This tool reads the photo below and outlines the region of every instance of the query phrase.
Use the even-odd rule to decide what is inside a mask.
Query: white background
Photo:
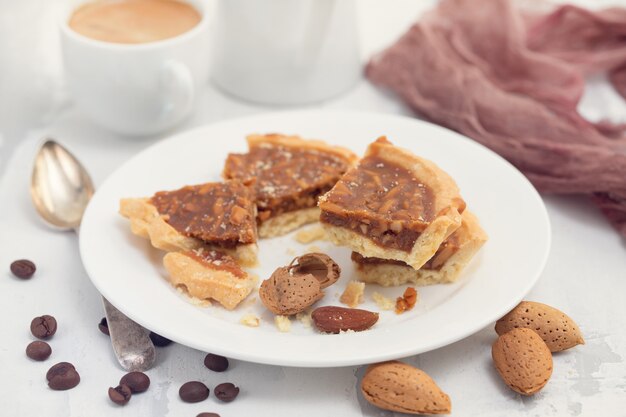
[[[123,373],[112,355],[107,338],[98,331],[97,324],[103,314],[98,294],[89,282],[80,263],[75,235],[51,232],[39,222],[31,206],[27,190],[32,157],[38,138],[48,134],[62,141],[85,163],[97,184],[125,160],[162,137],[195,126],[227,118],[268,111],[273,108],[249,105],[223,95],[210,85],[206,86],[196,113],[179,128],[155,137],[136,139],[120,137],[93,125],[71,104],[63,77],[55,17],[58,2],[43,0],[0,1],[0,416],[193,416],[202,411],[219,412],[222,417],[252,415],[293,416],[389,416],[394,414],[375,409],[363,400],[356,387],[364,368],[311,369],[283,368],[232,361],[230,370],[223,374],[211,373],[202,366],[203,353],[176,344],[160,350],[156,368],[148,372],[153,382],[149,392],[134,397],[129,405],[121,409],[108,401],[107,388],[115,385]],[[588,344],[554,356],[554,376],[541,394],[524,399],[504,386],[493,369],[489,349],[496,336],[491,327],[447,347],[406,360],[428,372],[451,397],[454,416],[479,416],[626,416],[626,270],[625,241],[612,230],[596,208],[583,197],[544,197],[553,227],[553,245],[546,270],[528,298],[561,308],[578,322]],[[393,41],[432,1],[408,0],[387,2],[359,0],[364,58]],[[363,80],[354,90],[321,106],[410,115],[410,111],[390,95],[378,91]],[[609,117],[616,121],[626,121],[626,106],[599,77],[591,82],[581,108],[591,118]],[[43,313],[57,316],[60,330],[52,340],[53,356],[44,363],[31,362],[24,354],[25,347],[33,339],[29,332],[30,319]],[[238,400],[229,404],[218,403],[213,396],[201,404],[184,404],[177,398],[179,385],[193,379],[204,380],[211,389],[220,382],[231,381],[243,388]],[[63,360],[75,363],[83,382],[70,392],[55,392],[47,388],[44,375],[50,365]],[[8,271],[11,260],[30,257],[40,268],[32,281],[23,282],[13,278]]]

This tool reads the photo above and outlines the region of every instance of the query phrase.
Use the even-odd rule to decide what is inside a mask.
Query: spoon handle
[[[153,366],[156,357],[154,345],[150,339],[147,330],[126,316],[103,297],[102,298],[113,349],[120,364],[126,371],[144,371],[149,369]]]

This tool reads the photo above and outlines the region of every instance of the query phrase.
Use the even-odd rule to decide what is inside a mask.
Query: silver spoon
[[[88,173],[76,158],[67,150],[52,139],[46,139],[39,149],[35,158],[32,174],[30,191],[33,203],[40,216],[51,226],[59,230],[72,230],[77,232],[85,209],[94,192],[94,186]],[[113,349],[120,364],[126,371],[144,371],[151,368],[155,360],[155,348],[145,329],[124,315],[103,297],[103,303]]]

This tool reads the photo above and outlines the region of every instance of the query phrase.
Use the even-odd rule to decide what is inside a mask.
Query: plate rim
[[[477,148],[504,163],[528,188],[539,207],[545,232],[544,251],[531,280],[527,280],[520,296],[503,305],[498,311],[497,317],[501,317],[516,306],[530,291],[536,284],[545,269],[551,249],[552,237],[552,229],[547,209],[539,193],[528,179],[511,163],[487,147],[457,132],[427,121],[403,115],[353,110],[315,109],[306,109],[302,110],[292,110],[263,112],[240,117],[234,117],[207,123],[170,135],[158,140],[134,155],[110,172],[97,189],[95,194],[85,210],[84,218],[88,218],[99,190],[107,185],[117,173],[163,144],[178,141],[187,136],[194,137],[206,129],[217,129],[221,126],[236,123],[252,123],[254,120],[279,117],[307,117],[311,118],[327,116],[368,117],[387,120],[391,123],[397,122],[427,125],[431,129],[444,131],[446,135],[451,135],[469,145]],[[365,361],[359,356],[352,359],[333,360],[333,358],[326,358],[322,361],[305,360],[288,358],[274,359],[261,355],[253,354],[239,355],[235,352],[225,352],[222,348],[210,349],[214,353],[221,354],[231,358],[262,364],[295,367],[312,367],[316,368],[350,366],[402,358],[431,351],[464,339],[486,328],[496,320],[491,318],[475,326],[469,326],[462,331],[456,332],[453,336],[422,346],[418,349],[411,348],[397,349],[387,353],[372,355]],[[79,236],[80,256],[89,279],[103,297],[109,298],[110,292],[102,288],[92,277],[89,262],[85,262],[86,240],[81,232]],[[147,320],[134,314],[126,306],[113,304],[123,313],[148,329]],[[179,336],[171,338],[184,345],[202,351],[206,351],[206,346],[189,339],[181,340]],[[150,328],[167,337],[170,332],[166,329],[160,328],[158,324],[150,323]],[[350,335],[354,337],[363,337],[365,332]],[[277,337],[290,336],[278,333]]]

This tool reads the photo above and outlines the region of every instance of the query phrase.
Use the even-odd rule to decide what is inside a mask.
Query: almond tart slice
[[[254,202],[254,190],[249,186],[237,180],[188,186],[174,191],[160,191],[150,198],[130,198],[120,200],[120,214],[131,220],[131,231],[135,234],[149,239],[154,247],[167,251],[182,251],[202,248],[219,250],[230,255],[243,265],[251,266],[257,263],[257,251],[256,206]]]
[[[434,256],[418,270],[415,269],[403,262],[385,259],[364,257],[356,252],[352,252],[352,260],[356,267],[358,277],[361,281],[378,284],[384,286],[396,286],[411,282],[417,285],[427,285],[453,282],[457,280],[461,272],[467,265],[487,240],[487,235],[480,226],[477,218],[468,211],[464,211],[462,218],[462,225],[448,238],[442,244]]]
[[[319,206],[321,210],[320,222],[328,233],[330,240],[339,245],[346,246],[366,257],[374,257],[402,261],[417,270],[433,256],[445,239],[461,225],[461,213],[465,208],[465,204],[453,179],[433,163],[395,146],[382,136],[369,146],[364,157],[357,166],[348,171],[329,192],[320,198]]]
[[[181,288],[190,296],[203,300],[215,300],[228,310],[232,310],[247,297],[256,285],[256,280],[239,267],[233,258],[223,252],[201,248],[182,252],[169,252],[163,259],[164,265],[169,274],[168,279],[173,286]]]
[[[260,237],[265,238],[283,235],[305,224],[317,221],[319,217],[318,198],[332,188],[339,179],[357,160],[356,155],[347,149],[330,145],[318,140],[306,140],[299,137],[275,134],[251,135],[247,137],[249,151],[245,154],[229,154],[224,166],[223,177],[227,179],[239,179],[244,181],[255,180],[256,200],[258,211],[258,227]]]

